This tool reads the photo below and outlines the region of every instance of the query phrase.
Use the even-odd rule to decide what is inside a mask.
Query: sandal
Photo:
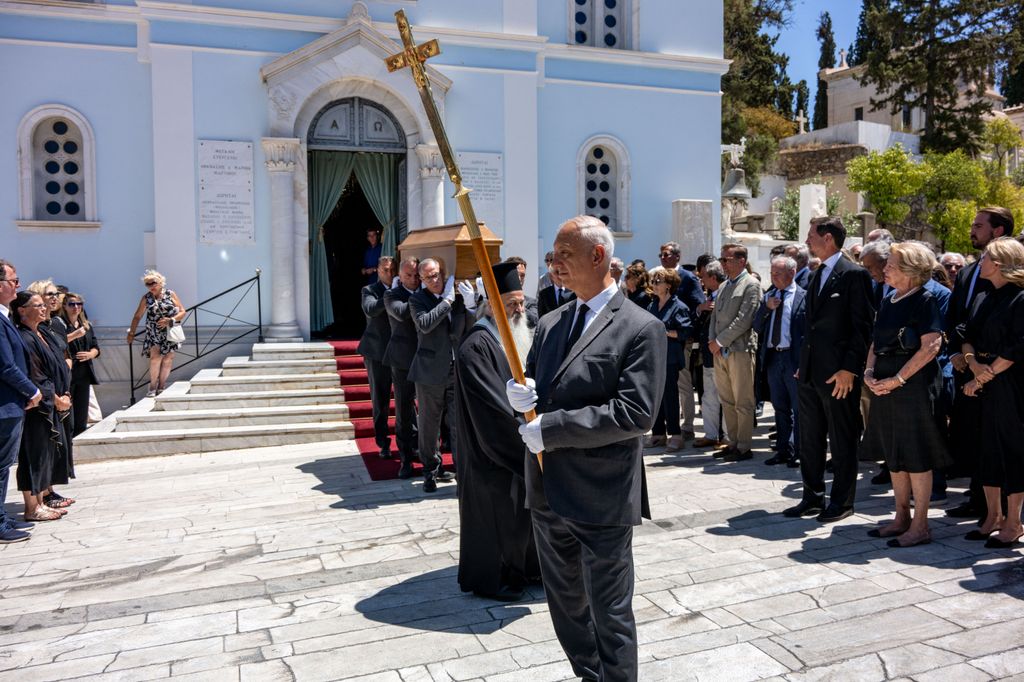
[[[59,520],[62,516],[59,512],[43,507],[37,507],[31,514],[27,513],[24,514],[24,520],[27,522],[42,522]]]
[[[67,510],[59,508],[55,508],[44,504],[45,505],[41,505],[44,509],[48,510],[57,514],[62,517],[68,514]]]
[[[56,493],[44,497],[44,504],[51,508],[65,508],[75,503],[75,499],[64,497]]]

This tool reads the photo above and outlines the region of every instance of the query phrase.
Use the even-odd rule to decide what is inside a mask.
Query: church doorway
[[[334,338],[357,338],[366,324],[360,305],[360,290],[368,281],[361,271],[368,244],[366,234],[368,229],[379,229],[382,255],[394,255],[396,246],[405,238],[407,192],[405,135],[397,121],[386,109],[370,101],[353,97],[329,103],[313,120],[308,133],[308,203],[310,223],[310,327],[312,336]]]

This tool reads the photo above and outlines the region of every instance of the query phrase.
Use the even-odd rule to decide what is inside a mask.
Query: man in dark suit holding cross
[[[609,229],[595,217],[579,216],[563,223],[555,239],[553,269],[578,298],[541,318],[527,362],[528,385],[507,383],[509,402],[516,411],[525,412],[535,407],[539,415],[519,430],[531,453],[544,452],[543,473],[535,456],[526,456],[527,503],[532,514],[542,575],[554,629],[576,675],[589,680],[636,680],[638,667],[636,626],[631,604],[634,586],[632,527],[640,524],[643,474],[642,437],[651,428],[661,400],[666,368],[667,336],[662,323],[626,299],[608,271],[615,243]]]

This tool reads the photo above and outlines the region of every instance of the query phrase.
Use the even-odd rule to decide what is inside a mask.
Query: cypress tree
[[[818,63],[819,71],[826,68],[832,68],[836,66],[836,46],[831,17],[828,12],[823,12],[820,16],[819,25],[816,32],[820,47],[820,54]],[[828,126],[828,103],[827,84],[819,78],[817,82],[813,120],[813,128],[817,130]]]

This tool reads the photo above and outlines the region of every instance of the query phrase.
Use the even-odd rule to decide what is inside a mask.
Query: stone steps
[[[201,369],[191,380],[176,382],[159,396],[141,400],[126,410],[115,412],[75,439],[75,457],[81,461],[194,453],[353,439],[357,435],[339,381],[333,347],[326,343],[254,344],[252,357],[229,357],[220,369]]]

